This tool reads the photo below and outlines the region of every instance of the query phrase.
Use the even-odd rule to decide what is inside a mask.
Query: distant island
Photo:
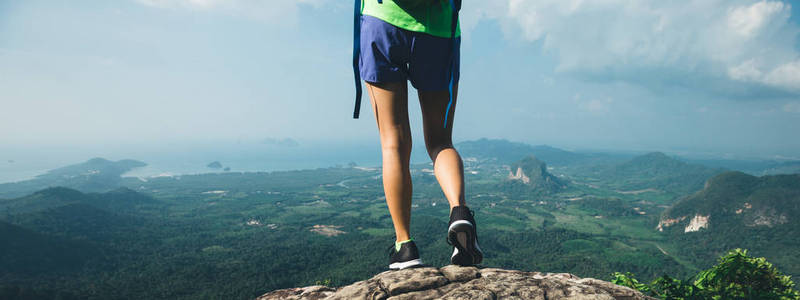
[[[217,169],[219,169],[223,167],[223,166],[219,161],[215,161],[208,164],[207,165],[208,168]]]

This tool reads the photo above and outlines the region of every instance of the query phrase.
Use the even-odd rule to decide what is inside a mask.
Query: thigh
[[[365,15],[361,17],[361,31],[360,44],[359,71],[361,76],[365,81],[373,83],[380,83],[402,81],[408,80],[408,64],[411,51],[411,34],[407,31],[396,27],[384,21],[374,17]]]
[[[439,91],[448,89],[452,72],[454,83],[458,83],[460,72],[460,37],[455,39],[455,46],[450,38],[435,37],[427,34],[418,33],[413,35],[413,45],[409,65],[409,78],[413,86],[420,91]]]
[[[411,137],[408,112],[408,90],[406,81],[398,81],[400,82],[380,83],[366,83],[383,146],[400,146],[393,144],[410,141]]]
[[[420,104],[422,112],[423,125],[425,141],[429,148],[433,146],[448,146],[452,144],[452,132],[454,116],[457,100],[458,84],[453,85],[453,101],[448,112],[447,108],[450,99],[448,90],[434,91],[418,91]],[[446,126],[444,125],[445,114],[448,114]]]

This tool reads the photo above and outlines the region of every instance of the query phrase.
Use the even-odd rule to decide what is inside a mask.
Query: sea
[[[307,142],[303,143],[279,141],[259,142],[235,142],[218,142],[148,145],[56,146],[39,146],[7,148],[0,148],[0,183],[13,182],[27,180],[53,169],[84,162],[95,157],[99,157],[110,160],[132,159],[144,162],[147,166],[133,169],[121,176],[146,178],[151,177],[227,172],[264,172],[322,168],[353,165],[375,167],[381,165],[380,143],[341,143]],[[412,153],[412,163],[427,163],[428,159],[423,147],[415,147]],[[223,166],[217,169],[208,167],[209,163],[217,161]]]

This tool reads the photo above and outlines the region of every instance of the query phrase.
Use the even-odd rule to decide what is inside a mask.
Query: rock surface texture
[[[565,273],[549,273],[527,272],[490,268],[462,267],[451,265],[441,268],[427,267],[383,272],[369,279],[338,288],[315,286],[277,290],[261,296],[256,300],[289,299],[472,299],[607,299],[652,299],[632,289],[592,278],[581,278]]]

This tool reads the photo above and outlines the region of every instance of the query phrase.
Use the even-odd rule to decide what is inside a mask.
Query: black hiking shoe
[[[419,256],[419,253],[414,241],[409,241],[401,244],[400,250],[398,251],[395,250],[395,245],[393,244],[389,253],[390,261],[389,270],[398,270],[422,265],[422,262]]]
[[[474,213],[465,206],[457,206],[451,209],[447,242],[455,247],[451,259],[451,263],[456,265],[465,266],[469,266],[479,264],[482,260],[483,254],[478,244],[478,240],[476,232],[476,224],[474,218]]]

